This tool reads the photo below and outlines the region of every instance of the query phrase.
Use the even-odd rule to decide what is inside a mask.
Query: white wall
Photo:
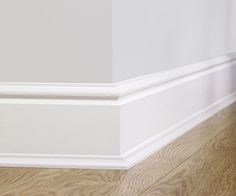
[[[86,82],[91,83],[115,82],[146,74],[183,66],[224,54],[231,51],[236,50],[235,35],[235,0],[123,0],[6,0],[0,2],[0,82],[32,82],[81,83]]]
[[[112,72],[111,61],[111,0],[15,0],[2,0],[0,3],[0,82],[95,82],[111,82],[111,73]]]
[[[113,0],[113,61],[113,81],[119,81],[138,76],[191,64],[200,61],[212,58],[227,53],[227,36],[229,13],[228,1],[224,0],[180,0],[176,1],[170,0]]]
[[[231,51],[236,51],[236,1],[234,0],[230,0],[229,5],[229,14],[230,12],[229,21],[229,31],[228,29],[229,35],[228,39],[229,49]]]

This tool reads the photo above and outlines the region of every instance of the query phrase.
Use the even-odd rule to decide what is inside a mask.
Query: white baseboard
[[[126,153],[122,155],[123,159],[126,160],[126,166],[128,169],[134,166],[149,156],[163,147],[174,141],[174,140],[183,135],[193,128],[211,117],[222,110],[236,101],[236,92],[229,95],[207,107],[199,111],[180,122],[156,135],[144,142],[139,145]]]
[[[236,68],[235,53],[174,70],[149,75],[113,84],[39,84],[17,83],[0,83],[0,166],[25,167],[81,168],[104,169],[128,169],[180,136],[232,103],[236,101]]]

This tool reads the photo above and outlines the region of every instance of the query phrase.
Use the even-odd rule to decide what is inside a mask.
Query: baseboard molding
[[[124,170],[132,167],[149,156],[156,151],[165,146],[197,125],[236,101],[236,54],[230,54],[174,70],[149,75],[113,84],[56,84],[0,83],[0,109],[3,115],[0,119],[0,166],[17,167],[77,168],[96,169],[119,169]]]
[[[188,118],[168,129],[160,133],[134,148],[128,152],[123,154],[119,156],[84,156],[72,155],[38,154],[0,154],[0,166],[15,167],[28,167],[51,168],[67,168],[102,169],[113,169],[126,170],[131,168],[145,159],[152,154],[173,141],[187,132],[200,123],[206,120],[214,115],[218,112],[230,105],[236,101],[236,92],[232,94],[199,111]]]
[[[66,155],[44,154],[0,154],[0,166],[9,167],[16,167],[49,168],[69,168],[92,169],[105,169],[110,170],[108,169],[114,170],[112,169],[124,170],[128,169],[127,165],[125,164],[125,160],[120,156],[89,156],[83,155],[85,156],[73,155]]]
[[[165,130],[139,145],[121,156],[126,161],[126,165],[127,169],[128,169],[134,166],[148,157],[154,153],[167,145],[186,133],[199,124],[205,121],[230,105],[236,101],[236,92],[235,92],[231,94],[203,109],[190,116],[177,124]]]

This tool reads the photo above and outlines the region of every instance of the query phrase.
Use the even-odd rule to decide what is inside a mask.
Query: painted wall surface
[[[229,0],[180,0],[176,1],[170,0],[113,0],[113,11],[112,9],[113,19],[113,81],[119,81],[142,75],[187,65],[228,53],[227,46],[229,11]]]
[[[232,51],[236,51],[236,1],[234,0],[230,0],[229,7],[230,9],[229,14],[230,12],[229,23],[229,40],[228,38],[229,50]]]
[[[17,0],[2,0],[0,3],[0,82],[57,82],[61,83],[66,82],[111,82],[112,78],[111,55],[111,0]]]
[[[236,31],[235,6],[235,0],[123,0],[6,0],[0,2],[0,82],[31,82],[62,83],[106,83],[115,82],[151,73],[187,65],[221,55],[236,50],[235,35]]]

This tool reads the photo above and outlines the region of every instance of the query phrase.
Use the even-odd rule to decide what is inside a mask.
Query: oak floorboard
[[[143,191],[152,190],[154,185],[161,180],[162,180],[186,162],[200,150],[204,146],[215,137],[226,129],[233,126],[236,121],[236,104],[232,104],[231,106],[216,115],[193,129],[189,132],[161,150],[157,152],[141,163],[128,171],[94,170],[59,169],[46,169],[24,168],[0,168],[0,196],[136,196],[143,193]],[[194,190],[190,193],[195,194]]]
[[[159,180],[148,188],[142,191],[138,196],[157,196],[161,195],[170,196],[228,196],[236,196],[236,124],[232,125],[234,126],[228,128],[221,133],[215,137],[187,160],[180,165],[163,178]]]
[[[156,181],[156,180],[161,178],[191,156],[191,155],[197,151],[212,138],[214,137],[223,130],[234,123],[235,123],[236,110],[236,104],[234,104],[218,114],[196,127],[192,130],[169,145],[156,153],[145,161],[127,172],[126,174],[121,176],[120,184],[119,185],[114,193],[119,196],[130,196],[137,195],[141,191]]]

